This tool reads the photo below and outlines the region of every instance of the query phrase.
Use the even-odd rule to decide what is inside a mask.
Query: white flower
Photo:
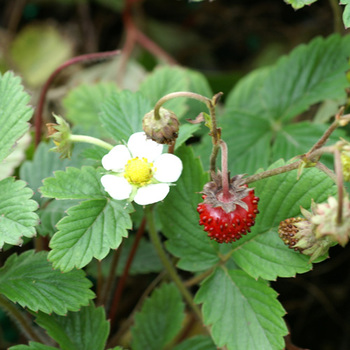
[[[147,138],[144,132],[139,132],[130,136],[127,145],[120,145],[116,146],[106,155],[102,159],[102,166],[111,173],[102,176],[101,181],[105,190],[113,198],[119,200],[128,199],[133,200],[140,205],[145,205],[154,203],[163,200],[169,192],[171,183],[177,181],[181,174],[182,170],[182,162],[178,157],[172,154],[162,154],[163,146]]]

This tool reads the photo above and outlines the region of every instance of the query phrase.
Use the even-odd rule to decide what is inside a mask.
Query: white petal
[[[159,144],[152,140],[147,138],[145,132],[138,132],[131,135],[128,141],[127,145],[134,159],[136,157],[143,158],[147,158],[147,160],[151,162],[155,159],[162,154],[163,149],[163,145]]]
[[[102,184],[106,192],[108,192],[111,197],[118,200],[128,199],[130,195],[132,190],[132,186],[129,183],[125,178],[116,176],[114,175],[108,175],[110,174],[102,176],[101,181]]]
[[[153,184],[139,188],[134,198],[134,200],[137,204],[141,205],[145,205],[154,203],[158,202],[162,200],[166,197],[168,193],[170,188],[168,184],[162,184]]]
[[[178,157],[172,154],[161,154],[154,162],[154,167],[156,170],[154,176],[155,179],[161,182],[173,182],[177,181],[180,176],[182,172],[183,167],[182,162]]]
[[[127,147],[123,145],[119,145],[114,147],[111,151],[102,158],[102,163],[103,167],[107,170],[112,170],[118,172],[124,170],[124,168],[127,162],[131,157],[130,153]]]

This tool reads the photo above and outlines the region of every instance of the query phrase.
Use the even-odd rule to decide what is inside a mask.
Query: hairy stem
[[[87,143],[95,145],[108,150],[110,151],[114,146],[106,142],[101,140],[94,137],[89,136],[85,135],[70,135],[69,138],[72,142],[76,142]]]
[[[221,161],[222,181],[222,197],[219,199],[224,202],[228,202],[231,200],[231,196],[229,190],[229,183],[228,164],[227,166],[228,158],[228,152],[226,143],[222,140],[220,140],[221,154]]]
[[[329,147],[325,147],[317,149],[311,153],[306,154],[303,158],[303,160],[298,160],[292,163],[276,168],[264,171],[260,173],[255,174],[244,179],[244,183],[247,184],[264,179],[265,178],[277,175],[294,170],[299,168],[299,167],[305,160],[310,161],[316,157],[318,157],[325,153],[334,153],[335,147],[331,146]],[[334,179],[334,177],[332,174],[331,178]],[[317,167],[319,168],[322,166],[318,165]],[[325,170],[323,167],[321,170]],[[318,164],[320,163],[317,163],[314,165]],[[326,172],[328,176],[328,173]]]
[[[185,97],[194,99],[206,104],[207,107],[210,108],[210,104],[212,103],[210,99],[206,97],[196,93],[184,91],[178,91],[180,92],[175,92],[167,94],[157,101],[154,108],[154,115],[156,120],[160,120],[161,118],[159,111],[162,105],[168,101],[175,98],[181,97]]]
[[[148,225],[149,235],[152,242],[165,269],[177,287],[189,306],[193,311],[199,320],[202,322],[202,316],[201,312],[199,308],[195,303],[193,299],[192,295],[184,285],[176,270],[170,261],[165,251],[164,250],[156,229],[152,207],[148,206],[145,209]]]

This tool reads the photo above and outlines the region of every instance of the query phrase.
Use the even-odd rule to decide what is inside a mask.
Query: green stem
[[[110,151],[114,146],[106,142],[96,138],[90,136],[82,135],[70,135],[69,138],[72,142],[76,142],[89,143],[100,147],[106,149]]]
[[[215,107],[219,100],[222,95],[222,91],[218,93],[211,99],[196,93],[184,91],[179,91],[177,92],[169,93],[157,101],[154,108],[154,116],[157,121],[161,119],[160,113],[160,109],[163,104],[172,99],[180,97],[185,97],[194,99],[199,101],[205,104],[209,110],[210,117],[211,121],[210,130],[210,134],[213,139],[213,147],[212,152],[210,158],[210,169],[211,173],[215,172],[216,166],[216,160],[219,148],[219,142],[221,138],[221,134],[220,129],[217,128]]]
[[[178,288],[180,292],[186,301],[200,321],[202,321],[202,316],[201,312],[199,308],[195,303],[193,299],[192,295],[185,286],[183,282],[178,275],[175,269],[167,256],[166,252],[164,250],[156,229],[152,207],[146,205],[145,212],[147,219],[149,234],[151,240],[164,267],[171,278]]]
[[[0,293],[0,307],[8,313],[9,317],[15,321],[18,325],[20,330],[25,335],[27,339],[46,344],[47,343],[44,337],[38,334],[35,330],[30,319],[22,312],[9,300]]]

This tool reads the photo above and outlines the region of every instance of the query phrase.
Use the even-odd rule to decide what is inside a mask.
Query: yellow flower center
[[[125,167],[125,173],[124,175],[128,182],[132,184],[136,184],[140,186],[147,184],[152,178],[153,174],[153,163],[149,163],[145,157],[141,159],[137,157],[128,161]]]

